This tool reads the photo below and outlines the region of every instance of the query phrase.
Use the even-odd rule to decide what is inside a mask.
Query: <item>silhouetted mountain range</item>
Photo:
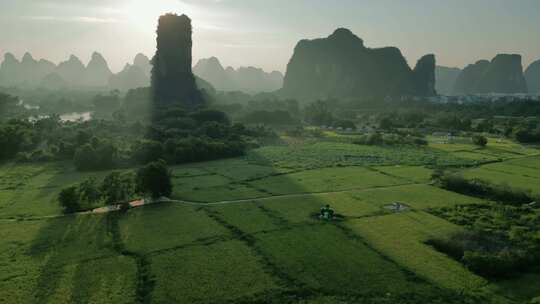
[[[241,91],[249,93],[271,92],[280,89],[283,84],[283,76],[281,72],[275,71],[268,73],[259,68],[251,67],[241,67],[237,69],[230,67],[224,68],[216,57],[210,57],[212,58],[202,59],[194,66],[193,71],[197,76],[210,82],[216,89],[224,91]]]
[[[527,93],[528,91],[523,71],[520,55],[511,54],[498,54],[492,61],[482,60],[478,61],[474,64],[469,65],[462,71],[457,79],[452,93],[458,95],[471,94],[503,93],[504,94]]]
[[[308,100],[331,98],[356,99],[366,97],[405,96],[430,96],[435,95],[435,59],[433,55],[428,55],[420,59],[415,69],[411,69],[399,49],[394,47],[371,49],[364,46],[363,40],[353,34],[350,30],[341,28],[337,30],[327,38],[300,41],[295,48],[293,56],[288,65],[283,88],[281,92],[284,96]]]
[[[143,54],[137,54],[132,63],[128,63],[119,73],[113,74],[110,69],[104,57],[95,51],[86,67],[78,57],[71,55],[68,60],[62,62],[57,65],[47,60],[35,61],[30,53],[25,54],[20,62],[12,53],[6,53],[3,62],[0,66],[0,86],[40,87],[54,89],[59,89],[71,87],[86,88],[118,89],[123,91],[140,87],[146,87],[150,85],[152,65],[150,59]],[[201,59],[194,68],[195,75],[203,79],[197,79],[197,83],[208,89],[216,88],[225,91],[241,91],[249,93],[270,92],[280,89],[283,82],[283,75],[279,72],[266,73],[262,69],[251,67],[242,67],[236,70],[231,67],[224,69],[217,58]]]
[[[453,95],[491,93],[540,93],[540,60],[531,64],[524,73],[519,55],[498,55],[491,61],[481,60],[462,69],[437,66],[432,70],[436,60],[432,54],[419,59],[416,68],[412,71],[399,49],[391,47],[376,49],[365,48],[362,40],[346,29],[339,29],[328,38],[312,40],[303,40],[299,42],[288,66],[285,80],[280,72],[268,73],[255,67],[224,68],[217,58],[200,59],[193,69],[195,75],[205,80],[198,79],[198,83],[211,90],[216,89],[224,91],[241,91],[249,93],[272,92],[284,88],[279,92],[287,97],[310,99],[334,97],[341,98],[354,98],[374,96],[398,96],[402,95],[429,96],[436,94]],[[113,74],[103,56],[95,51],[86,67],[77,56],[72,56],[57,65],[45,59],[35,60],[30,53],[25,53],[20,61],[12,53],[6,53],[0,67],[0,86],[40,87],[53,89],[76,88],[118,89],[123,91],[135,88],[149,86],[152,66],[149,58],[142,54],[137,54],[132,63],[126,65],[119,73]]]
[[[438,94],[445,95],[451,95],[457,79],[462,70],[458,68],[454,68],[441,66],[436,66],[435,70],[436,80],[435,87]]]
[[[131,89],[142,87],[146,87],[150,85],[150,77],[152,66],[149,58],[142,54],[137,54],[132,64],[126,64],[123,70],[118,73],[111,76],[108,83],[111,88],[125,91]]]
[[[112,74],[106,61],[100,53],[93,53],[90,61],[86,67],[78,57],[71,55],[68,60],[62,62],[57,65],[47,60],[42,59],[37,62],[28,52],[24,55],[21,61],[17,60],[14,55],[10,53],[6,53],[2,65],[0,65],[0,85],[7,86],[38,87],[54,88],[55,89],[69,87],[89,87],[98,88],[107,86],[109,78]]]

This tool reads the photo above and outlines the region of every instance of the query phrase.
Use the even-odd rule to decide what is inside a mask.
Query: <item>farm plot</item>
[[[204,202],[214,202],[224,200],[233,200],[254,198],[267,196],[268,195],[254,188],[240,182],[236,182],[230,178],[215,174],[201,176],[176,178],[173,179],[173,198],[191,201]]]
[[[58,194],[63,188],[83,180],[90,177],[94,177],[99,180],[111,171],[106,171],[86,173],[77,172],[72,166],[65,163],[50,163],[46,164],[6,164],[0,167],[0,218],[21,218],[35,216],[44,216],[62,214],[57,201]]]
[[[380,207],[364,202],[347,192],[340,193],[315,194],[305,195],[297,195],[271,198],[257,201],[267,209],[278,214],[283,219],[291,223],[298,223],[318,221],[317,216],[320,208],[329,203],[333,209],[339,214],[346,217],[359,217],[378,213],[382,212]]]
[[[18,222],[0,223],[0,299],[4,299],[8,303],[28,303],[32,301],[33,295],[44,261],[34,258],[28,254],[32,243],[39,233],[42,228],[46,225],[45,221],[33,221],[31,222]]]
[[[159,303],[207,303],[214,302],[217,298],[221,301],[233,301],[239,298],[248,297],[274,290],[280,289],[279,284],[270,274],[266,273],[264,267],[248,247],[239,241],[220,242],[206,246],[197,246],[173,251],[151,257],[151,270],[155,280],[155,286],[152,295],[152,302]]]
[[[398,166],[393,166],[375,167],[376,170],[383,172],[387,174],[401,178],[405,180],[409,180],[418,183],[428,183],[431,179],[431,177],[433,170],[420,166],[404,166],[396,165]]]
[[[198,241],[211,240],[215,238],[228,237],[229,233],[202,211],[190,206],[171,203],[169,204],[163,204],[146,206],[138,209],[131,210],[124,216],[119,221],[120,232],[123,242],[128,250],[140,253],[146,253],[189,245]]]
[[[375,248],[401,265],[441,287],[456,290],[474,290],[484,287],[487,283],[484,279],[470,272],[458,262],[439,252],[424,243],[431,238],[443,236],[458,230],[459,228],[441,219],[423,212],[410,212],[376,217],[371,217],[349,221],[345,224],[365,239]]]
[[[485,202],[480,199],[466,196],[431,186],[414,184],[399,186],[342,192],[335,193],[290,195],[254,200],[257,204],[261,204],[264,208],[277,214],[282,218],[291,223],[311,222],[316,221],[316,215],[321,207],[328,204],[339,214],[347,218],[363,217],[391,213],[384,207],[397,201],[414,209],[421,210],[433,208],[469,204],[479,204]],[[230,206],[221,208],[225,213]],[[249,207],[257,208],[250,204],[243,207]]]
[[[253,201],[254,202],[248,203],[247,202],[236,204],[232,204],[212,207],[212,210],[217,211],[222,219],[246,233],[254,233],[271,231],[286,226],[286,222],[282,219],[280,214],[267,208],[264,204]]]
[[[346,167],[344,168],[329,168],[313,170],[309,170],[301,172],[271,177],[251,182],[250,184],[259,189],[263,189],[268,192],[274,194],[313,193],[319,193],[326,192],[389,186],[410,183],[401,179],[382,174],[366,168],[356,167]]]
[[[479,148],[471,143],[446,143],[447,139],[445,138],[438,138],[428,137],[429,141],[429,147],[440,150],[448,152],[468,151],[472,151]]]
[[[250,151],[246,157],[250,162],[277,168],[300,169],[308,169],[341,166],[372,166],[395,165],[429,165],[433,166],[442,165],[450,165],[469,164],[473,162],[457,157],[448,152],[430,148],[406,147],[408,146],[393,147],[357,145],[348,143],[324,142],[318,142],[304,145],[284,146],[269,146]]]
[[[515,158],[522,157],[527,154],[523,154],[516,151],[522,151],[518,149],[506,149],[488,145],[487,147],[481,149],[475,150],[479,153],[480,153],[493,156],[502,159],[510,159]]]
[[[481,167],[465,171],[464,172],[464,177],[470,179],[478,179],[501,185],[507,185],[513,188],[526,190],[530,190],[535,194],[540,194],[540,174],[537,173],[534,177],[528,174],[535,174],[535,169],[529,169],[531,170],[523,169],[518,166],[504,166],[485,167]]]
[[[348,238],[345,234],[333,225],[317,225],[306,227],[299,227],[287,230],[264,234],[256,234],[256,246],[281,272],[286,274],[294,284],[322,291],[327,293],[348,294],[384,294],[388,292],[397,293],[411,291],[416,288],[415,284],[408,280],[407,275],[395,264],[383,258],[358,240]]]
[[[247,159],[243,158],[236,158],[234,159],[230,159],[217,161],[207,162],[203,164],[205,171],[215,174],[226,177],[234,181],[243,181],[261,178],[272,175],[289,172],[290,170],[280,168],[249,163]]]
[[[510,162],[506,162],[502,163],[498,163],[486,165],[482,166],[482,169],[492,171],[515,175],[532,178],[540,179],[540,169],[529,167],[518,166],[513,164]]]
[[[492,148],[494,149],[506,151],[510,153],[522,155],[534,155],[540,153],[539,149],[532,147],[525,146],[515,142],[505,139],[488,138],[489,142],[488,143],[487,148]]]
[[[122,256],[113,257],[86,261],[65,265],[61,267],[48,269],[46,277],[39,277],[40,283],[35,291],[35,296],[42,301],[50,303],[80,303],[84,302],[93,303],[108,303],[112,304],[121,303],[133,303],[135,300],[135,290],[137,282],[136,277],[136,266],[134,260],[130,258]]]
[[[514,165],[515,166],[529,168],[536,169],[540,170],[540,159],[539,155],[534,157],[530,157],[515,159],[506,162],[506,164]]]
[[[418,185],[408,185],[386,188],[362,190],[349,192],[351,196],[358,201],[363,202],[378,208],[382,208],[387,205],[396,202],[402,203],[415,209],[422,210],[432,208],[468,204],[475,204],[482,203],[483,200],[459,194],[428,185]]]
[[[460,151],[452,153],[452,154],[461,158],[470,160],[475,162],[476,163],[484,163],[489,162],[498,161],[502,160],[502,158],[497,156],[491,155],[492,154],[481,153],[477,151]]]
[[[130,302],[131,286],[134,282],[135,265],[131,260],[121,257],[113,250],[111,237],[107,230],[107,217],[85,215],[83,216],[71,216],[47,220],[0,223],[0,299],[8,299],[7,303],[28,303],[37,297],[45,302],[62,303],[77,302],[76,298],[91,298],[100,303],[123,303]],[[97,285],[88,285],[92,282]]]

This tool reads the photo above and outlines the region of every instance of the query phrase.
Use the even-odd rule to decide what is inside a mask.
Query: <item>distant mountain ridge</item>
[[[389,47],[373,49],[364,46],[364,41],[347,29],[341,28],[326,38],[311,40],[301,40],[295,48],[294,53],[288,65],[283,88],[280,93],[287,97],[305,100],[311,100],[331,98],[356,99],[393,96],[435,96],[435,55],[426,55],[419,60],[414,70],[410,68],[406,60],[399,49],[394,47]]]
[[[192,70],[196,75],[212,84],[217,89],[223,91],[242,91],[248,93],[273,92],[281,88],[283,84],[283,80],[284,76],[281,72],[275,71],[268,73],[259,68],[251,67],[241,67],[237,69],[230,67],[224,68],[217,57],[210,57],[198,61]]]
[[[255,67],[224,68],[216,57],[199,60],[193,69],[195,74],[199,77],[198,83],[224,91],[241,91],[249,93],[270,92],[277,91],[287,97],[327,98],[332,96],[342,98],[353,98],[365,96],[390,95],[407,95],[430,96],[436,93],[444,95],[455,95],[493,93],[523,93],[540,94],[540,60],[534,62],[523,72],[520,55],[499,54],[492,61],[481,60],[462,69],[436,66],[433,54],[420,58],[414,70],[410,68],[398,48],[370,49],[365,47],[362,40],[346,29],[338,29],[333,35],[322,39],[300,41],[290,62],[285,77],[279,72],[268,73]],[[51,89],[74,88],[117,89],[123,91],[136,88],[149,86],[152,66],[149,58],[143,54],[137,54],[132,63],[126,64],[122,71],[115,74],[111,72],[105,57],[94,51],[86,67],[78,57],[72,55],[66,60],[57,64],[44,59],[37,60],[27,51],[19,61],[12,53],[6,53],[0,67],[0,86],[14,86]]]
[[[484,60],[480,60],[473,64],[469,65],[461,72],[456,81],[453,90],[453,94],[457,95],[478,94],[498,93],[505,94],[528,93],[527,85],[523,71],[522,60],[520,55],[514,54],[499,54],[494,57],[492,61]]]
[[[26,53],[20,62],[12,53],[6,53],[0,68],[0,86],[10,86],[37,87],[53,89],[58,89],[71,87],[82,88],[117,89],[123,91],[136,88],[149,86],[150,82],[152,66],[150,59],[145,55],[140,53],[136,55],[132,63],[126,64],[122,70],[116,74],[112,73],[105,58],[99,52],[94,52],[86,67],[77,56],[72,55],[66,60],[57,65],[47,60],[36,61],[30,53]],[[201,59],[194,68],[195,75],[199,77],[197,81],[199,85],[211,90],[215,89],[227,91],[241,91],[249,93],[270,92],[280,89],[283,82],[283,75],[279,72],[266,73],[261,69],[253,67],[242,67],[236,70],[231,67],[224,69],[217,58]]]
[[[526,69],[525,73],[525,77],[527,82],[528,90],[529,88],[529,93],[536,94],[540,94],[540,60],[538,60],[534,62]]]
[[[100,54],[96,52],[93,53],[89,62],[86,67],[78,57],[72,55],[65,61],[61,62],[57,65],[47,60],[42,59],[37,62],[28,51],[24,55],[21,61],[17,60],[13,54],[9,53],[5,53],[4,60],[0,66],[0,85],[7,86],[37,87],[52,88],[56,89],[67,87],[80,87],[99,88],[106,87],[112,73],[104,57]]]

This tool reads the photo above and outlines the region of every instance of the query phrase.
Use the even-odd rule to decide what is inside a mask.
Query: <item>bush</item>
[[[332,125],[334,128],[351,129],[356,130],[356,126],[353,121],[337,119],[333,121]]]
[[[485,147],[487,145],[488,141],[489,140],[485,137],[480,135],[477,135],[472,137],[472,140],[474,144],[481,147]]]
[[[135,193],[135,182],[134,177],[131,173],[127,173],[113,172],[104,178],[100,188],[101,195],[105,202],[109,204],[118,203],[123,203],[127,201],[133,197]]]
[[[300,123],[295,119],[294,119],[288,111],[280,110],[272,111],[260,110],[258,111],[254,111],[247,114],[239,120],[243,122],[249,124],[257,124],[280,125],[295,125]]]
[[[81,210],[80,203],[80,197],[78,189],[75,185],[64,189],[59,193],[58,200],[63,210],[63,212],[67,214],[76,212]]]
[[[535,200],[535,199],[529,191],[511,188],[509,186],[501,185],[494,185],[478,179],[468,180],[458,173],[448,172],[437,172],[437,176],[432,176],[441,188],[459,193],[502,202],[511,205],[520,205],[527,204]]]
[[[145,141],[140,141],[135,144],[133,151],[132,158],[135,162],[135,163],[144,164],[161,159],[165,158],[165,148],[163,144],[159,142],[151,140],[143,140]]]
[[[525,269],[526,265],[533,262],[526,251],[514,246],[510,240],[504,237],[485,232],[475,231],[467,231],[453,234],[447,238],[429,240],[427,243],[436,249],[461,262],[472,271],[480,275],[491,278],[502,278],[510,276],[514,273]]]
[[[170,196],[172,192],[171,174],[167,167],[165,162],[161,160],[162,161],[153,162],[138,170],[136,177],[136,182],[138,191],[142,193],[151,195],[152,198],[158,198],[162,196]]]
[[[74,156],[74,163],[77,169],[81,171],[86,171],[108,169],[114,168],[117,164],[117,149],[112,143],[106,140],[100,140],[96,138],[92,138],[92,143],[88,143],[77,149]]]
[[[383,135],[377,132],[371,134],[362,136],[354,142],[355,144],[368,145],[407,145],[424,146],[428,144],[427,140],[423,138],[414,136],[407,134],[387,133]]]

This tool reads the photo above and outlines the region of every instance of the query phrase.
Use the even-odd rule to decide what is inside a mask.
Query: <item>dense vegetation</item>
[[[498,279],[511,277],[522,272],[532,271],[540,263],[540,257],[538,253],[540,248],[540,242],[538,238],[540,213],[537,209],[530,206],[511,206],[500,204],[459,206],[439,209],[434,211],[434,213],[452,222],[467,227],[467,231],[454,234],[442,239],[435,239],[428,241],[437,249],[460,261],[470,269],[475,272],[486,277]]]

